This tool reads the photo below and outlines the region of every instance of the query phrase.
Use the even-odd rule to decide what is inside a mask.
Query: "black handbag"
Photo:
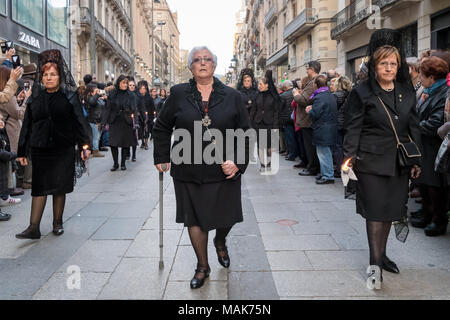
[[[411,141],[403,143],[400,141],[391,116],[388,111],[382,99],[378,97],[388,116],[397,141],[397,146],[399,163],[401,167],[411,167],[420,163],[419,161],[421,156],[420,150],[409,135],[408,136]]]
[[[436,156],[434,168],[436,172],[441,173],[447,173],[449,169],[450,165],[450,144],[449,146],[450,133],[448,133],[445,137]]]

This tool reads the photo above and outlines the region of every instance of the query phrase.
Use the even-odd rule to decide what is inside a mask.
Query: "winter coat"
[[[5,88],[0,93],[0,103],[7,103],[16,93],[18,88],[18,84],[14,80],[10,79],[6,84]]]
[[[333,94],[336,99],[338,112],[338,130],[342,130],[344,129],[345,109],[344,104],[349,94],[349,92],[345,90],[340,90],[333,93]]]
[[[9,139],[11,151],[17,153],[18,146],[20,133],[24,117],[26,109],[26,104],[19,106],[17,102],[16,97],[13,96],[8,103],[4,104],[0,104],[0,112],[2,113],[5,124],[5,128]]]
[[[307,84],[300,95],[294,96],[294,100],[297,104],[297,109],[296,126],[303,128],[310,128],[312,124],[311,118],[306,112],[305,110],[307,106],[312,105],[312,101],[310,99],[314,91],[314,86],[315,78],[312,78]]]
[[[105,104],[103,101],[99,100],[100,96],[97,94],[93,96],[91,95],[90,95],[87,100],[87,110],[86,110],[88,114],[87,117],[88,122],[98,124],[96,123],[101,123],[102,115]]]
[[[256,128],[259,126],[263,126],[264,127],[268,126],[273,129],[279,129],[279,112],[281,101],[276,97],[272,96],[271,92],[268,90],[263,92],[259,92],[256,98],[256,103],[254,108],[252,108],[250,116]]]
[[[289,89],[281,94],[280,97],[282,101],[282,103],[279,116],[280,128],[285,128],[288,124],[293,122],[292,121],[291,116],[293,111],[292,104],[293,99],[294,101],[293,93],[293,89]]]
[[[312,108],[309,115],[312,120],[313,137],[312,140],[313,144],[317,146],[335,146],[337,139],[337,105],[335,97],[328,91],[317,94],[314,98]]]

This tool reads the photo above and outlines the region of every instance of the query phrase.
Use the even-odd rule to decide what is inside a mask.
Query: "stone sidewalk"
[[[232,263],[228,271],[218,264],[212,240],[215,232],[210,233],[209,250],[211,277],[200,290],[190,290],[189,285],[197,261],[186,230],[182,225],[175,223],[175,198],[171,177],[166,173],[164,184],[164,269],[159,269],[159,232],[158,175],[152,164],[152,151],[138,151],[138,163],[128,163],[128,171],[111,173],[109,169],[112,163],[110,157],[90,160],[90,177],[85,176],[78,182],[75,192],[68,196],[65,217],[65,234],[57,239],[51,232],[51,199],[49,199],[41,229],[44,236],[40,241],[20,241],[13,237],[27,226],[31,202],[29,191],[20,205],[7,209],[14,217],[8,222],[0,224],[0,299],[192,299],[196,300],[229,299],[450,299],[450,236],[431,238],[425,237],[422,230],[412,228],[406,244],[399,243],[392,233],[388,246],[388,254],[398,265],[402,272],[398,275],[384,274],[384,289],[378,292],[368,291],[365,286],[365,271],[368,261],[368,250],[364,220],[356,214],[354,201],[343,200],[343,189],[341,184],[318,186],[314,183],[314,177],[299,177],[291,162],[281,160],[280,171],[275,175],[260,175],[255,164],[250,166],[243,180],[243,196],[244,222],[236,225],[229,236],[228,245]],[[74,276],[69,273],[74,267],[80,271],[80,289],[68,289]]]

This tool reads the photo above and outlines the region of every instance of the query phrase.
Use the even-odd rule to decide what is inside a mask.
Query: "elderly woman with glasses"
[[[171,88],[171,93],[160,113],[153,129],[154,141],[154,163],[159,172],[168,171],[171,163],[171,176],[173,177],[177,208],[176,213],[176,222],[186,225],[198,261],[194,276],[190,284],[192,289],[200,288],[210,273],[207,250],[209,230],[217,229],[214,240],[219,263],[226,268],[231,264],[226,245],[226,237],[234,224],[243,221],[241,198],[241,175],[245,172],[248,162],[248,140],[241,144],[245,147],[236,148],[236,142],[230,145],[226,143],[226,130],[230,129],[245,132],[248,128],[248,115],[240,93],[219,81],[214,75],[217,64],[217,58],[206,46],[192,48],[188,57],[188,66],[194,76],[189,83],[180,84]],[[214,147],[213,162],[205,156]],[[176,132],[171,157],[171,135]],[[188,138],[183,134],[181,142],[177,135],[188,132]]]

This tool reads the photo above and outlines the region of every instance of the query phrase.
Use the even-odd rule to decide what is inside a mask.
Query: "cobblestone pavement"
[[[164,269],[159,268],[159,232],[158,175],[152,164],[152,151],[139,150],[137,163],[128,163],[128,171],[110,173],[111,157],[90,160],[90,174],[79,181],[74,193],[68,195],[65,216],[65,234],[58,239],[51,232],[52,215],[51,200],[47,206],[41,228],[43,238],[39,241],[22,241],[13,236],[27,227],[31,202],[30,191],[25,194],[20,205],[5,210],[13,216],[10,221],[0,223],[0,299],[268,299],[450,299],[450,235],[434,238],[425,237],[423,230],[412,228],[407,242],[403,244],[396,240],[392,231],[388,245],[388,254],[399,266],[401,273],[397,275],[384,273],[383,290],[370,292],[365,285],[365,272],[368,262],[368,250],[364,220],[356,214],[354,201],[344,199],[342,183],[320,186],[314,184],[314,177],[300,177],[292,167],[294,163],[281,160],[280,169],[276,175],[260,175],[256,165],[251,165],[243,179],[244,222],[234,227],[227,241],[232,263],[228,271],[218,264],[211,236],[209,242],[209,255],[212,272],[210,278],[200,290],[190,290],[189,282],[193,275],[196,262],[186,229],[175,223],[175,198],[171,177],[166,173],[164,184]],[[73,270],[81,270],[78,289],[77,274]]]

